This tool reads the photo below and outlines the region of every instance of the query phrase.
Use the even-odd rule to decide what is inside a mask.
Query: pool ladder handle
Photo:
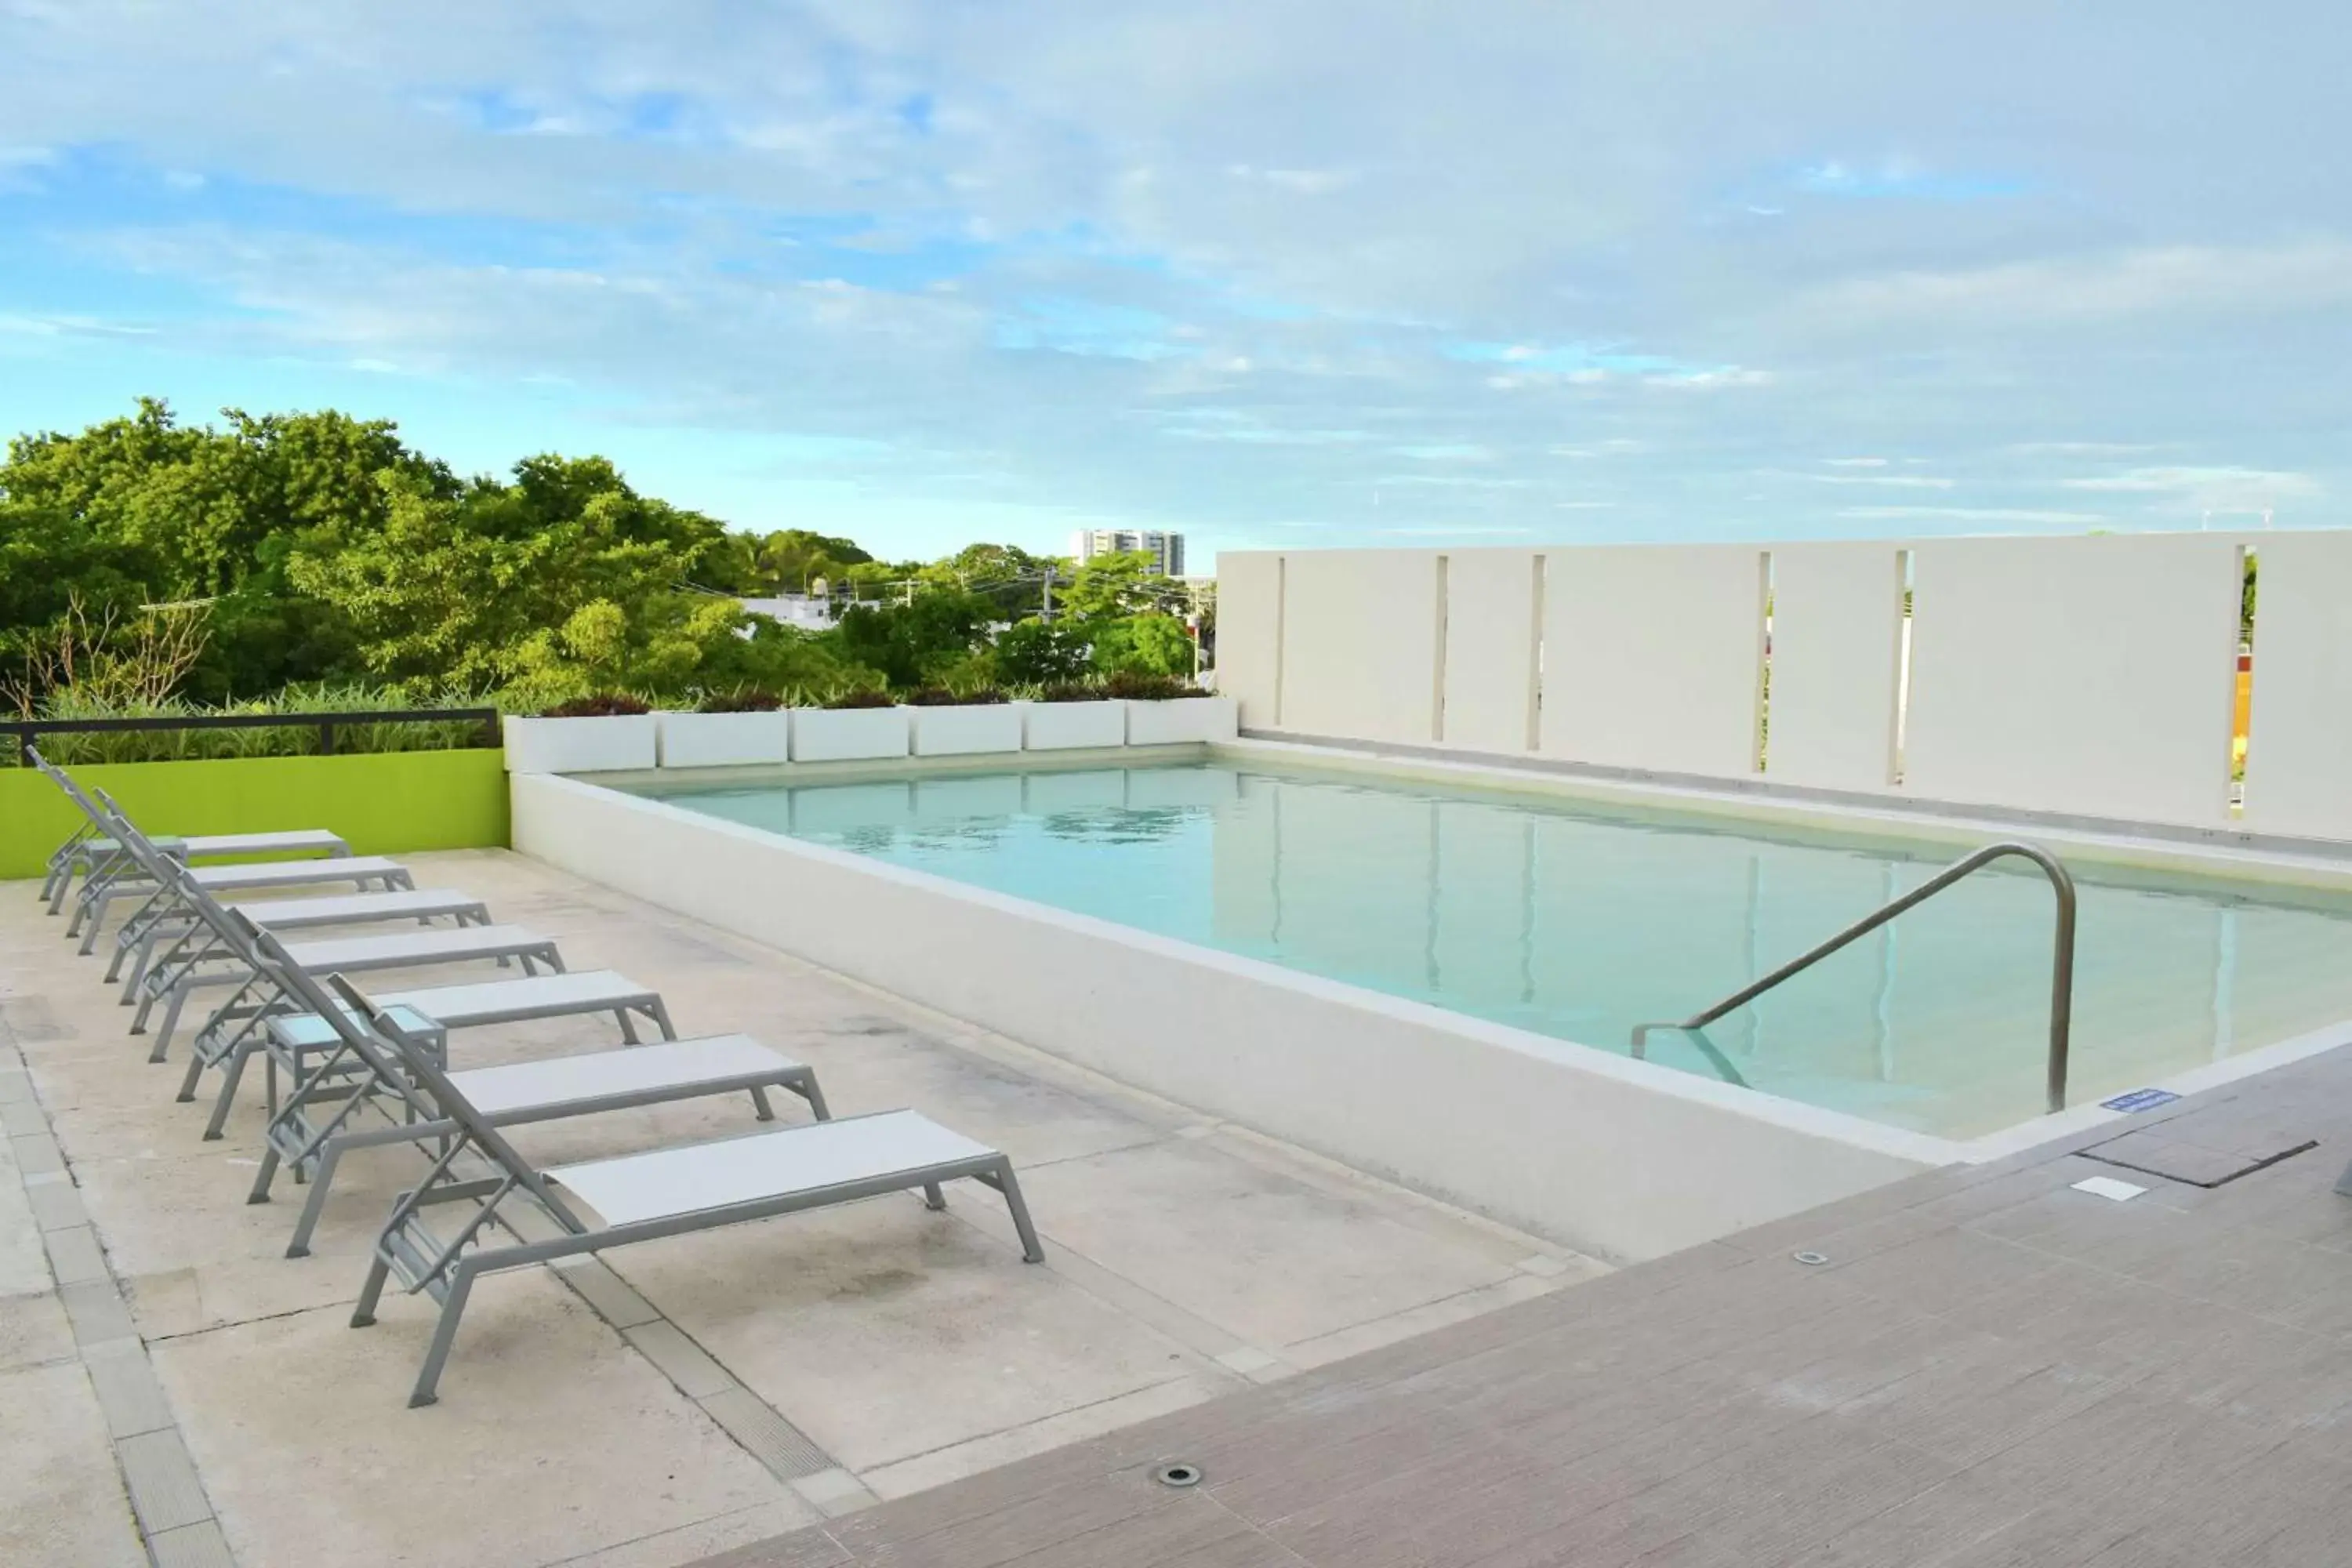
[[[1659,1021],[1636,1025],[1631,1036],[1634,1058],[1644,1058],[1647,1035],[1653,1030],[1697,1031],[1996,860],[2012,857],[2032,860],[2051,880],[2056,901],[2050,1017],[2047,1091],[2050,1112],[2065,1109],[2077,898],[2073,879],[2058,858],[2038,846],[2021,841],[2000,841],[1979,847],[1910,891],[1892,900],[1795,959],[1703,1011],[1679,1022]],[[2347,1171],[2347,1191],[2352,1193],[2352,1171]]]

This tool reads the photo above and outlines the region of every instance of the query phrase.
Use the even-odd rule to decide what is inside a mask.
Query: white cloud
[[[2066,489],[2159,498],[2200,510],[2257,511],[2284,503],[2313,499],[2324,494],[2324,487],[2308,474],[2231,467],[2158,467],[2138,468],[2111,475],[2072,478],[2059,481]]]
[[[1952,478],[1902,474],[1852,473],[1831,474],[1807,473],[1794,476],[1818,483],[1915,489],[1950,489],[1956,482]]]
[[[2279,313],[2352,302],[2352,242],[2327,237],[2268,247],[2177,246],[2011,262],[1964,270],[1909,271],[1839,282],[1812,296],[1811,313],[1825,320],[1864,323],[1892,319],[1926,320],[1948,325],[1960,319],[2011,324],[2083,322],[2146,316],[2159,311]]]
[[[2108,521],[2106,514],[2057,510],[1919,506],[1871,506],[1842,508],[1838,515],[1843,518],[1875,521],[1937,521],[1959,522],[2060,524],[2095,524]]]
[[[1415,537],[1455,537],[1517,536],[1530,533],[1533,530],[1525,526],[1486,526],[1434,524],[1403,527],[1382,527],[1372,530],[1374,533],[1385,536]]]
[[[192,384],[195,362],[404,369],[350,395],[392,413],[434,395],[421,374],[488,389],[560,384],[610,421],[861,442],[850,491],[947,515],[977,488],[1001,508],[1242,530],[1362,523],[1361,487],[1382,482],[1386,523],[1557,525],[1559,460],[1601,464],[1624,537],[1817,528],[1821,493],[1793,483],[1746,502],[1762,468],[1982,501],[1927,514],[1959,524],[2092,520],[2066,504],[2106,496],[2126,523],[2257,498],[2315,522],[2347,483],[2352,163],[2279,153],[2352,140],[2352,113],[2326,50],[2289,45],[2337,25],[2334,6],[2300,0],[2211,29],[2181,0],[2122,21],[2096,7],[2043,8],[2021,58],[2013,17],[1927,6],[1882,6],[1870,26],[1725,0],[1645,10],[1498,0],[1475,29],[1429,7],[1201,0],[1182,7],[1013,0],[984,12],[899,0],[545,8],[322,0],[301,5],[0,3],[0,260],[15,353],[71,353],[75,332],[145,332],[159,348],[124,371],[124,394]],[[1159,356],[1014,349],[1003,328],[1042,299],[1099,346],[1163,345]],[[2017,176],[1998,202],[1848,197],[1955,194],[1953,170]],[[551,430],[547,441],[630,440],[631,425]],[[1612,361],[1544,363],[1557,344],[1610,344]],[[1459,343],[1521,345],[1486,363],[1448,357]],[[1410,460],[1478,472],[1381,479]],[[0,399],[37,421],[37,377]]]

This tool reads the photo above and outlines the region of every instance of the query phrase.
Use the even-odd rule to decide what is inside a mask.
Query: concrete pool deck
[[[2344,1562],[2352,1535],[2352,1199],[2331,1190],[2352,1151],[2352,1049],[2340,1049],[1994,1163],[1936,1172],[1285,1381],[712,1560],[705,1568],[2308,1568]],[[1153,1469],[1181,1461],[1202,1478],[1181,1492],[1154,1483]],[[2144,1189],[2121,1200],[2074,1188],[2095,1176]]]
[[[346,1327],[374,1222],[419,1166],[395,1149],[352,1157],[310,1259],[281,1257],[295,1204],[247,1206],[263,1117],[253,1083],[221,1143],[200,1142],[203,1108],[173,1102],[178,1067],[150,1068],[95,960],[78,960],[26,883],[0,884],[0,1562],[50,1564],[482,1563],[659,1568],[803,1527],[1546,1295],[1607,1271],[1575,1252],[1421,1197],[516,855],[475,851],[405,857],[425,882],[475,891],[502,918],[557,937],[573,968],[614,967],[665,992],[682,1034],[743,1030],[814,1065],[837,1111],[912,1105],[1012,1154],[1045,1239],[1047,1265],[1021,1267],[1001,1205],[955,1191],[943,1215],[893,1198],[616,1251],[607,1262],[492,1279],[477,1293],[436,1408],[404,1408],[432,1318],[421,1298],[391,1297],[374,1330]],[[553,1161],[745,1131],[740,1104],[701,1102],[527,1130],[517,1142]],[[460,1065],[519,1060],[613,1043],[609,1019],[523,1025],[460,1037]]]

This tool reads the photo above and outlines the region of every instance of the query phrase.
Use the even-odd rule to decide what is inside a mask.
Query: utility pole
[[[1050,624],[1053,617],[1052,590],[1055,576],[1055,568],[1050,563],[1045,567],[1042,586],[1042,605],[1041,619]]]

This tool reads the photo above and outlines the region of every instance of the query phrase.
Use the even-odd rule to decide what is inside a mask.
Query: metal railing
[[[345,726],[383,723],[479,723],[482,727],[478,747],[495,747],[500,743],[500,713],[495,707],[293,713],[185,715],[102,719],[40,719],[0,721],[0,736],[15,740],[19,766],[32,766],[32,754],[42,734],[289,728],[318,730],[320,754],[335,752],[338,730]]]
[[[2053,1112],[2065,1108],[2077,896],[2072,877],[2058,858],[2038,846],[2020,841],[2002,841],[1981,847],[1793,960],[1708,1008],[1680,1022],[1659,1021],[1637,1025],[1633,1032],[1633,1055],[1643,1058],[1650,1031],[1662,1029],[1695,1033],[1999,858],[2016,857],[2032,861],[2051,880],[2056,900],[2047,1078],[2048,1110]]]

